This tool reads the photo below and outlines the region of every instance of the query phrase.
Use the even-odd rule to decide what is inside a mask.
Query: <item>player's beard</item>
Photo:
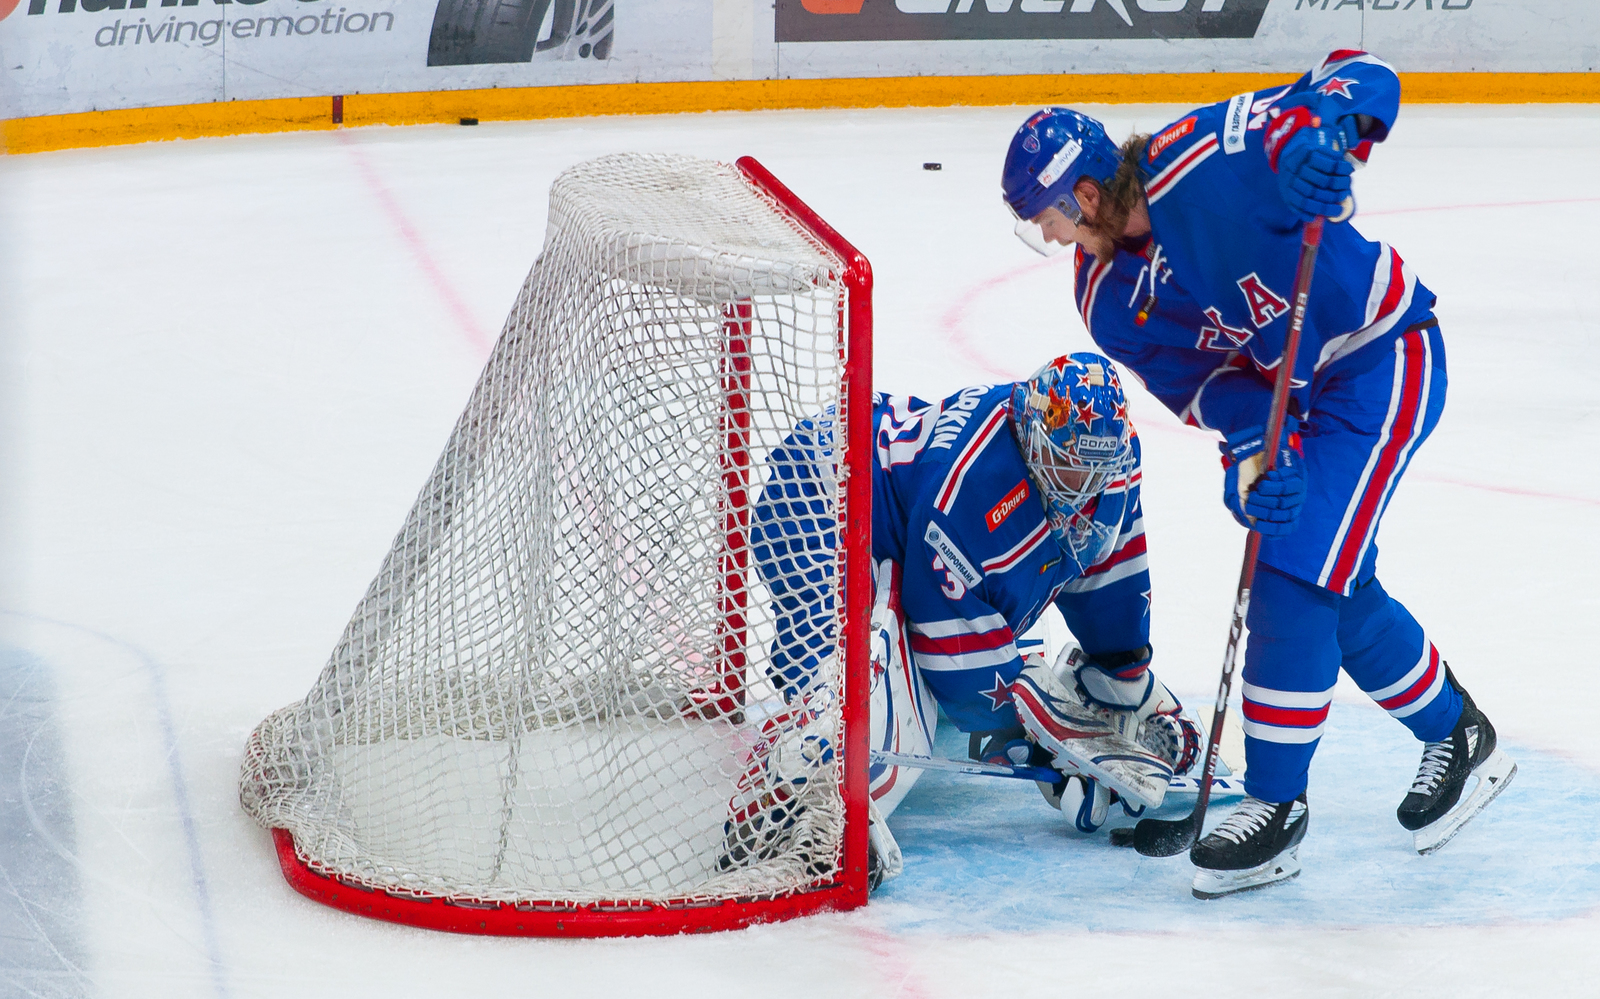
[[[1085,251],[1103,262],[1109,261],[1116,251],[1116,240],[1107,232],[1101,229],[1098,225],[1084,221],[1079,223],[1076,235],[1077,241]]]
[[[1102,261],[1110,260],[1122,238],[1132,214],[1145,198],[1144,184],[1138,165],[1151,139],[1148,134],[1133,134],[1120,147],[1121,162],[1108,184],[1100,185],[1099,217],[1092,223],[1086,219],[1078,224],[1077,239],[1086,251]]]

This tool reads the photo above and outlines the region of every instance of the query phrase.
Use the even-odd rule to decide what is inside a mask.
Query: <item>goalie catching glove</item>
[[[1039,660],[1028,661],[1011,689],[1014,705],[1029,737],[1052,755],[1055,767],[1066,775],[1082,775],[1117,793],[1130,807],[1160,807],[1173,773],[1187,771],[1197,759],[1202,738],[1198,725],[1180,715],[1181,704],[1148,669],[1149,648],[1099,661],[1091,659],[1071,643],[1062,650],[1053,669]],[[1085,796],[1093,792],[1085,785]]]

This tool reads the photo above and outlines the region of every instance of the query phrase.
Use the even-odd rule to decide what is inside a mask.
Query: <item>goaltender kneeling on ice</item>
[[[1140,447],[1117,374],[1108,359],[1087,351],[1056,358],[1024,382],[967,387],[940,401],[878,394],[874,402],[872,549],[876,593],[872,616],[870,730],[875,759],[870,768],[872,883],[898,873],[901,856],[883,820],[905,797],[921,770],[882,760],[881,755],[931,757],[939,709],[968,737],[971,759],[1003,767],[1039,768],[1052,779],[1038,782],[1046,800],[1084,834],[1097,831],[1117,803],[1132,816],[1161,805],[1173,777],[1190,771],[1199,757],[1203,733],[1150,668],[1150,587],[1140,497]],[[812,679],[835,645],[837,622],[832,566],[834,524],[822,500],[836,485],[832,414],[802,421],[766,461],[767,482],[752,514],[751,549],[772,597],[777,629],[768,670],[788,701],[784,728],[822,714],[834,693]],[[775,812],[735,807],[721,861],[725,869],[761,860],[777,847],[803,806],[804,775],[777,775],[758,750],[741,788],[751,800],[794,794],[795,806]],[[1017,640],[1054,603],[1075,638],[1050,665],[1040,654],[1020,652]]]

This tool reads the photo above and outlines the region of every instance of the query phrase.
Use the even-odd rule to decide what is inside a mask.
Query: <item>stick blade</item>
[[[1197,838],[1195,816],[1192,812],[1189,816],[1175,820],[1164,820],[1151,818],[1141,819],[1135,827],[1114,829],[1110,834],[1110,840],[1113,845],[1123,847],[1133,847],[1140,855],[1152,857],[1170,857],[1188,851]]]

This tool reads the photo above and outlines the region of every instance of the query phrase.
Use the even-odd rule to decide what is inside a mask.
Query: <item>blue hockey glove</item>
[[[1306,222],[1319,216],[1342,222],[1353,212],[1352,177],[1355,167],[1345,155],[1360,142],[1357,116],[1352,114],[1335,119],[1339,107],[1333,100],[1313,94],[1303,94],[1289,100],[1279,107],[1280,114],[1269,128],[1265,143],[1270,166],[1277,172],[1280,193],[1285,203]]]
[[[1306,488],[1299,435],[1291,432],[1280,446],[1277,466],[1262,475],[1264,463],[1264,428],[1259,426],[1233,433],[1220,446],[1225,474],[1224,503],[1240,524],[1267,537],[1287,535],[1295,528],[1306,493]]]

